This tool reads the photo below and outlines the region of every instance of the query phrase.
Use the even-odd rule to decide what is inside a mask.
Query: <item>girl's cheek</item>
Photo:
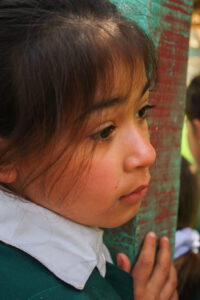
[[[102,187],[113,184],[112,183],[118,181],[117,177],[118,175],[117,165],[115,161],[114,162],[110,156],[110,159],[109,159],[105,161],[99,161],[98,163],[94,163],[90,171],[90,183],[91,181],[95,182],[93,183],[98,182],[98,184],[102,184]],[[115,185],[113,186],[116,186],[116,182]]]

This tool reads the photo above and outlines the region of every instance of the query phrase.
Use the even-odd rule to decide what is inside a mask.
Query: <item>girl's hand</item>
[[[131,274],[133,276],[134,292],[134,300],[178,300],[178,295],[176,290],[177,284],[177,277],[175,268],[171,260],[170,244],[167,237],[163,237],[160,239],[158,256],[157,257],[155,265],[156,251],[156,238],[155,233],[151,232],[146,235],[143,246],[138,259]],[[117,258],[118,266],[124,270],[129,273],[131,268],[129,258],[125,255],[120,253]]]

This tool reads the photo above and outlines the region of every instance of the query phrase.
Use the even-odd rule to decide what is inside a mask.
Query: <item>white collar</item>
[[[198,231],[188,227],[187,227],[180,230],[177,230],[175,236],[175,244],[174,259],[176,259],[181,256],[185,254],[189,251],[191,251],[195,253],[198,253],[199,252],[200,244],[200,235]]]
[[[0,191],[0,240],[6,243],[22,250],[37,259],[60,279],[78,289],[83,289],[94,268],[97,267],[101,275],[104,277],[106,272],[106,260],[112,262],[109,252],[103,243],[103,231],[98,229],[85,226],[75,223],[31,202],[21,199]]]

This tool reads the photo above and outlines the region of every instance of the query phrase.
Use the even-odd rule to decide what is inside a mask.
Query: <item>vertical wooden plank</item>
[[[158,236],[169,235],[172,245],[174,237],[176,222],[176,217],[178,201],[179,180],[180,166],[180,145],[181,133],[184,111],[184,101],[186,86],[186,75],[188,52],[188,46],[190,26],[193,4],[192,0],[145,0],[141,1],[135,0],[113,0],[125,15],[137,21],[151,36],[158,50],[159,64],[159,78],[156,91],[152,92],[150,98],[150,102],[157,105],[157,109],[152,113],[149,121],[151,134],[151,140],[156,149],[157,155],[157,160],[151,171],[152,175],[151,187],[147,196],[143,201],[142,206],[137,216],[128,223],[121,227],[114,229],[105,230],[105,242],[109,248],[115,261],[116,252],[123,252],[127,254],[133,263],[137,255],[143,238],[145,233],[152,230],[156,232]]]

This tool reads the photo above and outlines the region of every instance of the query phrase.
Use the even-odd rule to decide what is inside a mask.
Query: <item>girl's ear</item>
[[[193,123],[194,128],[195,126],[195,132],[197,136],[197,137],[200,141],[200,119],[193,119],[192,123]]]
[[[5,183],[14,183],[16,181],[17,177],[18,174],[17,169],[13,164],[9,164],[6,166],[0,167],[0,182]]]

